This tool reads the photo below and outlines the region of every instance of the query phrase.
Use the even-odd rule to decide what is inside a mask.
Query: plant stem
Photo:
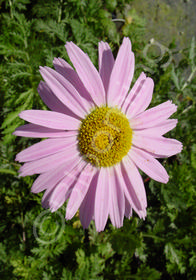
[[[196,71],[196,67],[194,67],[193,70],[189,76],[187,80],[184,84],[181,90],[183,91],[186,87],[191,81]]]
[[[143,233],[143,236],[149,238],[156,239],[160,241],[165,241],[165,239],[154,235]]]

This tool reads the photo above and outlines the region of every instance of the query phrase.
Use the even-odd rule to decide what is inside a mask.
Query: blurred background
[[[196,28],[196,1],[192,0],[136,0],[66,0],[34,0],[0,0],[0,118],[1,122],[0,161],[0,279],[94,279],[142,279],[192,280],[196,279],[196,166],[196,76],[195,38]],[[11,134],[18,126],[25,123],[18,118],[18,113],[27,109],[47,109],[36,91],[41,77],[38,70],[40,65],[52,67],[53,57],[61,57],[69,62],[64,46],[67,41],[73,41],[89,55],[94,64],[98,67],[97,52],[98,42],[102,40],[109,43],[115,56],[124,36],[129,36],[136,59],[134,82],[142,71],[155,80],[155,88],[151,107],[170,99],[178,106],[178,111],[171,117],[179,119],[178,126],[166,136],[180,140],[183,144],[183,153],[161,161],[169,174],[171,180],[165,185],[154,181],[143,174],[148,200],[148,213],[145,221],[139,219],[135,213],[130,220],[125,219],[123,228],[114,229],[109,220],[104,232],[96,233],[93,221],[88,230],[83,231],[78,214],[70,221],[65,221],[65,205],[53,214],[41,207],[41,194],[33,194],[29,191],[36,176],[18,178],[19,165],[15,160],[15,154],[39,140],[16,137]]]

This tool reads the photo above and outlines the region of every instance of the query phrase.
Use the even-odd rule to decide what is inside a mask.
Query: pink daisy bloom
[[[118,228],[123,225],[124,216],[130,218],[133,209],[139,217],[144,219],[146,215],[147,200],[143,181],[138,169],[140,169],[153,179],[166,184],[169,178],[167,172],[157,159],[174,155],[181,151],[182,145],[179,141],[162,136],[176,126],[177,120],[168,118],[176,111],[177,107],[169,101],[147,110],[152,98],[154,84],[152,79],[142,73],[130,91],[129,91],[134,71],[134,55],[131,49],[131,41],[125,37],[115,60],[108,44],[104,42],[99,42],[99,72],[94,66],[88,56],[72,42],[68,42],[65,47],[75,70],[65,61],[60,58],[54,58],[54,70],[48,67],[40,67],[40,72],[45,82],[41,81],[38,87],[38,91],[42,99],[51,111],[41,110],[30,110],[22,111],[19,116],[30,123],[17,128],[14,134],[18,136],[41,138],[48,138],[22,151],[16,157],[16,161],[25,162],[20,169],[20,176],[40,174],[33,184],[32,193],[45,192],[42,199],[42,207],[56,211],[69,198],[66,210],[66,219],[71,219],[79,208],[82,227],[87,228],[91,220],[95,221],[97,231],[103,231],[109,216],[113,225]]]

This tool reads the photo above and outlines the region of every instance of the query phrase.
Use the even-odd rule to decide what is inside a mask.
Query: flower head
[[[153,108],[146,110],[150,103],[152,98],[154,84],[152,79],[142,73],[130,91],[129,91],[134,71],[134,55],[131,49],[131,41],[125,37],[115,60],[108,44],[103,42],[99,42],[99,72],[95,68],[87,55],[71,41],[65,45],[70,59],[75,69],[70,66],[67,62],[60,58],[54,58],[54,64],[55,70],[47,67],[40,67],[40,72],[45,82],[41,81],[38,87],[38,91],[42,99],[51,111],[41,110],[29,110],[21,112],[19,116],[30,123],[17,128],[14,134],[25,137],[48,138],[24,150],[16,156],[16,161],[25,162],[20,169],[20,176],[39,174],[32,187],[32,192],[37,193],[45,190],[42,200],[43,207],[56,211],[68,199],[66,214],[66,219],[71,219],[79,208],[81,222],[84,228],[87,228],[91,220],[95,221],[97,231],[103,231],[109,216],[114,227],[122,227],[124,216],[130,218],[133,209],[141,218],[145,219],[147,203],[144,184],[138,168],[155,180],[164,183],[168,183],[168,175],[166,171],[156,158],[168,157],[179,153],[183,147],[179,141],[162,136],[176,126],[177,120],[168,118],[176,111],[176,106],[170,101],[165,102]]]

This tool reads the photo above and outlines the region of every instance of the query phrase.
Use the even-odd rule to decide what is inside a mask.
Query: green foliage
[[[87,1],[71,0],[47,1],[13,0],[5,1],[1,0],[0,31],[0,93],[2,139],[0,143],[1,156],[0,167],[0,181],[1,185],[0,196],[1,221],[0,230],[0,269],[1,279],[112,279],[150,279],[181,279],[194,280],[196,273],[196,208],[195,204],[196,192],[196,128],[195,71],[196,73],[195,38],[191,41],[188,48],[176,52],[175,40],[167,47],[153,41],[147,43],[144,38],[145,30],[145,19],[140,17],[136,10],[131,9],[131,0],[114,0],[110,1],[92,0]],[[183,142],[183,153],[162,161],[170,176],[168,184],[160,184],[144,176],[148,202],[148,215],[144,222],[134,215],[130,220],[125,219],[123,228],[114,229],[109,220],[105,232],[97,233],[93,221],[88,230],[83,230],[77,214],[71,221],[65,222],[65,206],[54,213],[41,209],[41,194],[31,194],[30,189],[35,177],[20,178],[17,176],[20,165],[14,161],[16,153],[31,145],[36,140],[16,137],[11,134],[23,121],[18,118],[18,112],[27,109],[46,109],[37,92],[37,87],[41,78],[38,71],[40,65],[52,66],[53,58],[58,56],[69,60],[64,47],[65,41],[73,41],[87,53],[97,67],[97,45],[100,40],[108,41],[115,55],[124,36],[130,36],[136,57],[136,68],[134,81],[142,70],[155,80],[155,89],[151,107],[169,99],[178,105],[178,111],[174,116],[180,121],[176,129],[167,135]],[[157,54],[157,48],[161,50],[163,55]]]

